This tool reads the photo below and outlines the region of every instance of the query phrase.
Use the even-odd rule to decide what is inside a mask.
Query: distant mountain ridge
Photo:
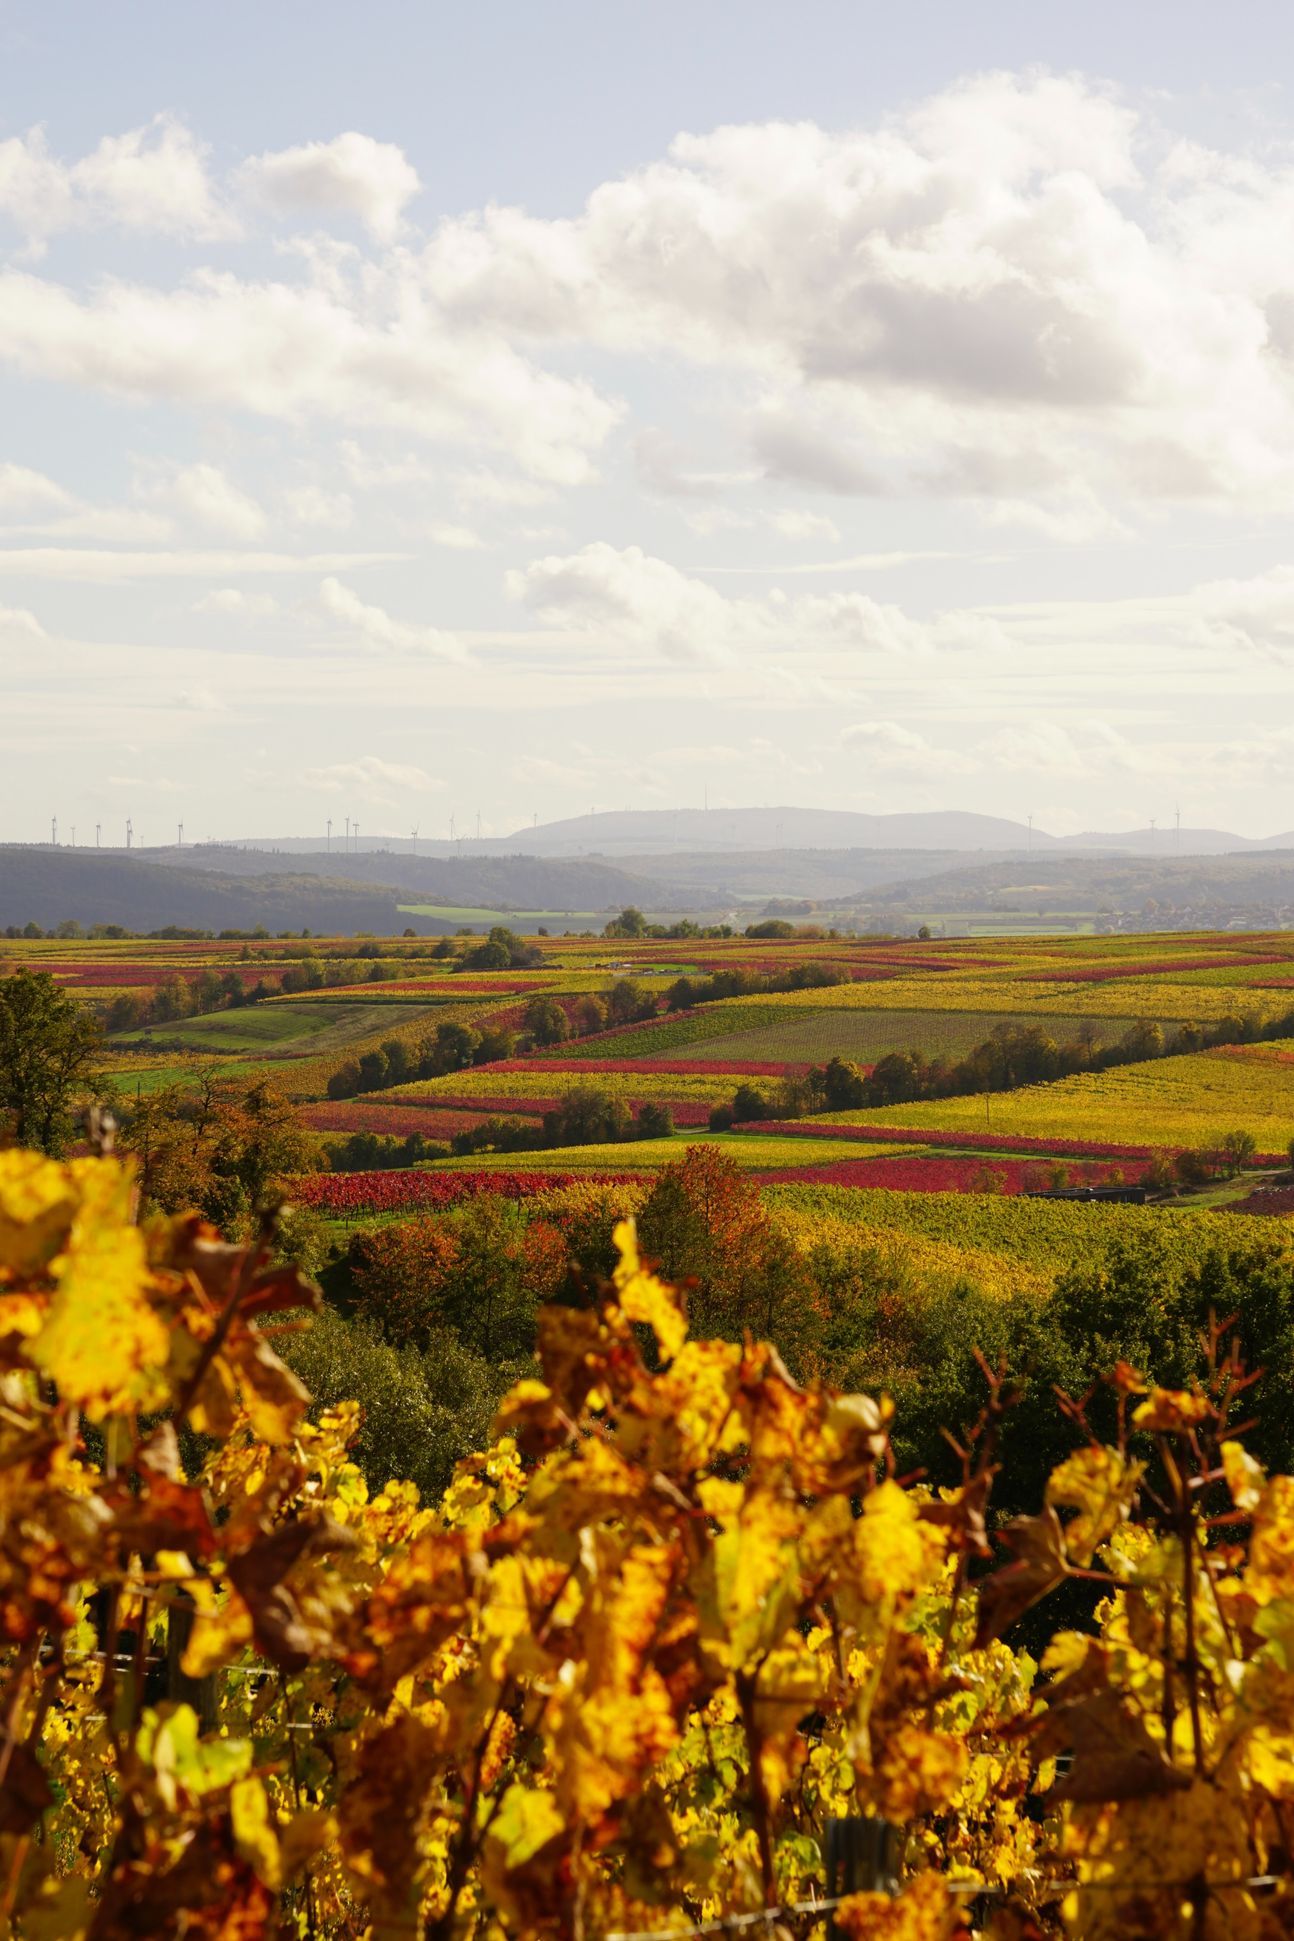
[[[1294,831],[1252,839],[1224,830],[1167,825],[1130,831],[1091,831],[1060,837],[1026,822],[964,810],[880,813],[786,806],[603,811],[529,826],[503,837],[461,837],[452,842],[430,837],[370,836],[358,841],[335,831],[328,850],[318,837],[256,838],[240,844],[204,846],[184,853],[200,867],[232,868],[217,859],[221,852],[330,856],[335,866],[343,862],[349,874],[363,857],[411,857],[467,860],[489,857],[601,860],[609,865],[621,860],[651,858],[657,875],[666,875],[669,854],[844,850],[939,851],[1038,854],[1079,851],[1097,854],[1208,855],[1294,848]]]

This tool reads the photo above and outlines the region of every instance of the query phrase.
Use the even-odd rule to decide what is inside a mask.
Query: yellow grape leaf
[[[800,1575],[798,1545],[802,1519],[795,1502],[771,1491],[758,1490],[747,1493],[737,1518],[719,1533],[713,1543],[715,1622],[719,1649],[736,1669],[744,1665],[753,1652],[765,1653],[779,1642],[798,1613],[800,1601]]]
[[[1198,1426],[1213,1411],[1208,1396],[1200,1392],[1155,1388],[1133,1414],[1133,1426],[1143,1431],[1184,1432]]]
[[[169,1810],[175,1811],[183,1795],[192,1798],[228,1785],[247,1774],[253,1760],[250,1740],[200,1738],[197,1716],[191,1706],[183,1703],[166,1712],[146,1707],[135,1741],[140,1758],[154,1770],[158,1791]]]
[[[1054,1469],[1046,1486],[1045,1501],[1050,1506],[1072,1507],[1078,1512],[1064,1527],[1064,1544],[1069,1557],[1081,1567],[1089,1566],[1093,1553],[1126,1517],[1146,1465],[1128,1461],[1114,1449],[1091,1445],[1079,1449]]]
[[[1190,1882],[1203,1878],[1213,1885],[1205,1934],[1234,1941],[1257,1941],[1260,1928],[1253,1899],[1241,1889],[1218,1891],[1225,1883],[1241,1881],[1253,1871],[1249,1820],[1240,1801],[1221,1786],[1198,1779],[1186,1791],[1148,1795],[1071,1808],[1064,1836],[1064,1852],[1076,1861],[1078,1884],[1063,1903],[1067,1932],[1086,1941],[1129,1941],[1129,1936],[1178,1936],[1191,1932],[1181,1912]],[[1214,1920],[1213,1909],[1226,1910]]]
[[[628,1218],[615,1227],[613,1238],[620,1255],[613,1277],[621,1310],[629,1320],[650,1325],[654,1329],[663,1359],[672,1361],[684,1345],[689,1330],[671,1289],[643,1268],[638,1252],[635,1222]]]
[[[875,1765],[870,1775],[860,1773],[860,1790],[865,1788],[874,1810],[883,1818],[899,1824],[946,1808],[964,1780],[970,1755],[965,1740],[944,1732],[929,1730],[912,1721],[878,1729],[874,1741]]]
[[[152,1284],[142,1235],[132,1220],[133,1175],[114,1160],[100,1160],[81,1176],[82,1196],[62,1253],[53,1262],[56,1290],[43,1326],[30,1344],[30,1360],[55,1382],[63,1398],[81,1406],[91,1420],[142,1407],[159,1407],[166,1399],[165,1367],[170,1349],[168,1326],[151,1301]]]
[[[282,1876],[281,1853],[263,1782],[255,1775],[235,1781],[230,1790],[230,1822],[236,1849],[267,1887],[277,1892]]]
[[[1254,1509],[1246,1588],[1260,1603],[1275,1598],[1294,1598],[1294,1478],[1277,1474],[1267,1485]]]
[[[835,1923],[850,1941],[947,1941],[962,1930],[960,1913],[940,1876],[929,1873],[918,1876],[897,1898],[883,1893],[860,1893],[846,1897],[835,1910]]]
[[[237,1377],[242,1401],[254,1433],[259,1440],[275,1445],[289,1442],[303,1417],[309,1400],[308,1391],[254,1328],[243,1326],[232,1331],[222,1355]]]
[[[20,1278],[42,1272],[62,1247],[75,1215],[79,1194],[72,1168],[30,1151],[12,1149],[0,1150],[0,1261],[9,1275]]]
[[[1261,1464],[1236,1440],[1226,1440],[1220,1445],[1225,1479],[1236,1508],[1242,1511],[1249,1511],[1256,1508],[1266,1483],[1266,1474]]]
[[[550,1840],[565,1831],[565,1820],[552,1793],[513,1782],[506,1790],[491,1825],[491,1837],[501,1844],[505,1866],[510,1868],[522,1865],[529,1860]]]
[[[870,1491],[863,1502],[863,1514],[852,1526],[862,1596],[869,1602],[879,1603],[887,1599],[907,1596],[925,1588],[933,1580],[946,1554],[946,1541],[942,1530],[920,1519],[918,1502],[890,1479]]]

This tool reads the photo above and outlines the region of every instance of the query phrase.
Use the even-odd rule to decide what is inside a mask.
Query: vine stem
[[[743,1673],[736,1679],[736,1693],[741,1714],[749,1764],[752,1812],[759,1851],[765,1908],[773,1908],[777,1903],[775,1875],[768,1801],[761,1768],[759,1737],[754,1715],[758,1669],[752,1673]]]

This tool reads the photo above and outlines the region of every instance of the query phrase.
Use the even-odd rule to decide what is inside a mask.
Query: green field
[[[513,927],[557,922],[586,928],[601,925],[606,919],[606,912],[541,910],[535,911],[508,911],[478,907],[419,904],[398,904],[401,914],[417,915],[448,922],[471,924],[483,923]]]
[[[134,1047],[208,1053],[249,1053],[297,1050],[312,1056],[341,1050],[391,1023],[389,1007],[376,1003],[322,999],[317,1002],[268,1002],[147,1027],[109,1040],[114,1051]]]

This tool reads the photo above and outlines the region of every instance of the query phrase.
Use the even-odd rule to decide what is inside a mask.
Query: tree
[[[545,1046],[563,1042],[569,1035],[569,1022],[563,1006],[551,997],[536,996],[527,1004],[523,1017],[524,1027],[537,1044]]]
[[[592,992],[578,999],[574,1007],[572,1022],[577,1035],[585,1036],[600,1032],[606,1028],[608,1020],[607,1007],[601,998]]]
[[[343,1099],[355,1096],[360,1090],[362,1079],[359,1064],[355,1059],[349,1059],[329,1076],[326,1086],[327,1095],[331,1100]]]
[[[769,1100],[757,1087],[744,1081],[736,1090],[732,1102],[733,1122],[738,1123],[761,1120],[770,1117]]]
[[[726,1152],[707,1144],[690,1146],[679,1162],[662,1170],[642,1207],[637,1224],[643,1252],[658,1260],[666,1277],[688,1277],[694,1286],[688,1302],[696,1328],[739,1340],[746,1329],[772,1319],[779,1348],[791,1359],[806,1349],[820,1323],[819,1307],[803,1261],[773,1226],[761,1202],[759,1187]]]
[[[581,1085],[570,1089],[556,1109],[544,1114],[543,1125],[546,1140],[555,1146],[620,1142],[631,1134],[632,1122],[628,1106],[621,1100],[594,1086]]]
[[[646,1101],[640,1106],[636,1122],[637,1135],[644,1139],[670,1137],[674,1132],[674,1122],[669,1106],[661,1102]]]
[[[848,1061],[837,1055],[830,1060],[822,1076],[822,1089],[827,1109],[833,1111],[852,1109],[864,1105],[867,1100],[867,1080],[855,1062]]]
[[[144,1203],[172,1214],[196,1208],[209,1219],[242,1229],[268,1202],[281,1181],[316,1167],[313,1143],[290,1101],[266,1082],[244,1087],[206,1072],[194,1088],[171,1087],[136,1101],[122,1133],[122,1146],[138,1158]]]
[[[171,973],[160,981],[154,990],[152,1002],[152,1016],[155,1021],[166,1022],[181,1020],[188,1015],[191,1007],[187,982],[177,973]]]
[[[624,908],[617,917],[608,922],[603,933],[606,938],[641,938],[646,934],[647,926],[646,920],[641,910],[631,905]]]
[[[93,1088],[92,1068],[100,1046],[99,1026],[90,1011],[61,989],[50,974],[23,969],[0,983],[0,1114],[9,1115],[15,1140],[53,1155],[63,1150],[72,1133],[74,1109],[79,1099]]]
[[[360,1076],[360,1091],[365,1092],[383,1088],[388,1082],[388,1060],[385,1052],[379,1047],[362,1053],[358,1061]]]
[[[611,1023],[618,1025],[630,1023],[654,1015],[656,1008],[655,999],[637,979],[622,978],[613,985],[608,997],[608,1010]]]
[[[419,1076],[439,1076],[452,1071],[465,1069],[473,1063],[479,1040],[478,1034],[470,1027],[456,1022],[445,1022],[438,1025],[433,1038],[420,1048],[418,1064]]]
[[[1220,1143],[1220,1152],[1222,1156],[1223,1170],[1227,1177],[1234,1177],[1251,1163],[1257,1151],[1257,1140],[1253,1134],[1245,1130],[1235,1130],[1225,1135]]]

